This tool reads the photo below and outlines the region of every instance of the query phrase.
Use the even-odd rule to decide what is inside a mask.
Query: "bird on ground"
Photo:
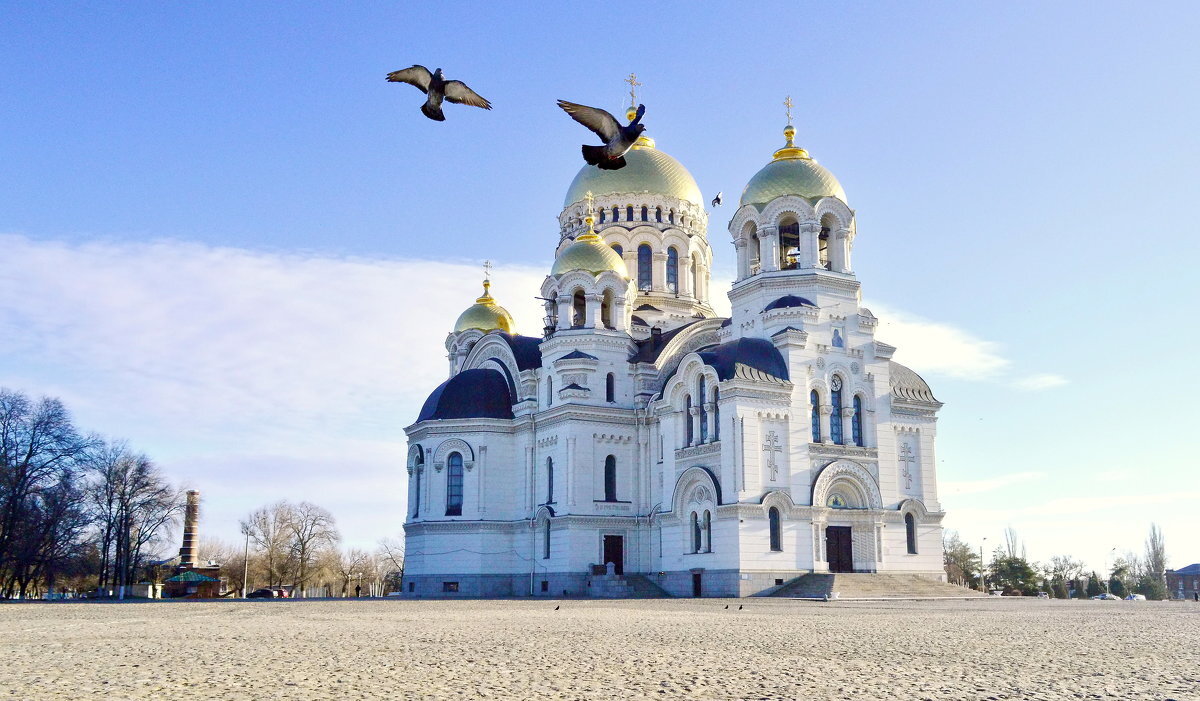
[[[719,191],[716,196],[711,203],[714,208],[722,205],[723,202],[722,197],[723,192]]]
[[[405,83],[416,87],[427,94],[427,99],[421,108],[422,114],[435,121],[446,121],[441,107],[443,100],[458,104],[464,104],[490,110],[491,106],[490,102],[479,95],[460,80],[445,80],[441,68],[437,68],[432,74],[426,67],[416,64],[409,68],[392,72],[387,75],[387,81]]]
[[[556,606],[554,610],[557,611],[560,609],[560,606]]]
[[[729,605],[725,605],[724,609],[727,610],[729,609]]]
[[[636,113],[629,125],[621,126],[617,119],[605,110],[569,102],[558,99],[557,105],[576,121],[585,126],[598,135],[604,142],[603,146],[582,145],[582,155],[587,163],[605,170],[616,170],[624,167],[627,163],[624,157],[647,127],[639,123],[645,112],[645,105],[638,105]]]
[[[743,605],[739,605],[738,610],[742,610],[743,609]]]

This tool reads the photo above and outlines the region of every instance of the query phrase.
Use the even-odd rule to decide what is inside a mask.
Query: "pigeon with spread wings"
[[[387,75],[388,82],[397,82],[411,84],[427,94],[427,99],[420,109],[428,118],[437,121],[444,121],[445,117],[441,107],[443,100],[458,104],[464,104],[490,110],[491,106],[490,102],[479,95],[460,80],[445,80],[441,68],[438,68],[432,73],[422,65],[414,65],[409,68],[392,72]]]
[[[645,130],[645,126],[640,123],[645,111],[644,105],[639,105],[635,116],[629,125],[623,126],[609,113],[605,110],[569,102],[559,99],[557,105],[576,121],[585,126],[598,135],[604,142],[603,146],[582,145],[582,154],[587,163],[606,170],[618,170],[626,165],[625,155]]]

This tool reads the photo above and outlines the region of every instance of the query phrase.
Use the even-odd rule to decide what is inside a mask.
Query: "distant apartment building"
[[[1200,600],[1200,562],[1177,570],[1166,570],[1166,576],[1167,588],[1171,598]]]

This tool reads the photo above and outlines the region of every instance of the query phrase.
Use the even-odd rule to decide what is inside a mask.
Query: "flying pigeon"
[[[646,127],[639,123],[645,112],[645,105],[639,105],[634,118],[629,125],[623,127],[611,114],[602,109],[590,107],[558,99],[557,105],[576,121],[585,126],[598,135],[605,144],[601,146],[582,145],[582,153],[586,162],[605,170],[618,170],[626,165],[625,155],[644,131]]]
[[[446,120],[441,108],[443,99],[452,103],[469,105],[491,110],[491,103],[479,95],[461,81],[444,79],[442,69],[438,68],[431,74],[428,69],[420,65],[414,65],[409,68],[388,73],[387,80],[391,82],[409,83],[428,95],[426,102],[422,105],[421,110],[428,118],[437,121]]]
[[[723,193],[719,191],[716,196],[711,203],[713,207],[717,207],[722,205],[722,195]]]

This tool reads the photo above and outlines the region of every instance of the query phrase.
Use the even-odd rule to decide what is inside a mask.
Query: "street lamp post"
[[[248,528],[244,530],[245,537],[244,558],[243,585],[242,590],[242,598],[247,598],[248,590],[248,550],[250,535],[249,529]]]
[[[980,547],[980,578],[981,592],[986,593],[984,556],[984,544],[988,538],[984,537],[982,540]]]

